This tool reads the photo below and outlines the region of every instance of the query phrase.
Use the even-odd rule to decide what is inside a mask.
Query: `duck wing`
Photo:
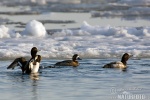
[[[13,69],[17,66],[18,66],[22,67],[24,62],[26,62],[25,58],[21,57],[22,58],[17,58],[6,68],[9,69]]]
[[[72,60],[66,60],[64,61],[58,62],[54,65],[57,66],[71,66],[72,62]]]
[[[104,68],[119,68],[124,67],[123,63],[119,61],[117,62],[112,62],[107,64],[102,67]]]

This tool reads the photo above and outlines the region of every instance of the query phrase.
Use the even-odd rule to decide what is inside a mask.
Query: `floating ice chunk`
[[[118,3],[130,5],[149,5],[150,3],[150,1],[148,0],[122,0],[118,1]]]
[[[0,28],[0,38],[9,38],[10,37],[9,32],[9,28],[8,28],[3,25],[1,25]]]
[[[143,32],[143,33],[146,37],[150,37],[150,31],[148,29],[144,29]]]
[[[26,35],[38,37],[45,37],[47,34],[46,30],[44,26],[41,22],[35,20],[31,20],[33,21],[28,22],[25,28],[25,30],[20,34]]]
[[[3,25],[1,25],[0,28],[0,38],[12,38],[10,37],[16,38],[20,37],[20,34],[15,32],[15,31],[10,29],[7,27]]]

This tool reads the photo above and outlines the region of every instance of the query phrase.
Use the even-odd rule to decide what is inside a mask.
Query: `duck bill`
[[[133,55],[130,55],[129,58],[133,57]]]
[[[38,49],[37,52],[38,52],[42,51]]]
[[[82,59],[78,57],[77,61],[78,60],[82,60]]]

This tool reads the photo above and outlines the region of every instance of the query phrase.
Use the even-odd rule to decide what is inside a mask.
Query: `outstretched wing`
[[[17,66],[18,66],[22,67],[24,62],[26,62],[26,59],[22,57],[21,58],[17,58],[6,68],[9,69],[13,69]]]

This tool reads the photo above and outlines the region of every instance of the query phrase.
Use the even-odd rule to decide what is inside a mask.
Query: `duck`
[[[36,48],[38,47],[33,47],[31,50],[31,57],[28,61],[23,57],[16,58],[7,68],[8,69],[14,69],[16,66],[20,66],[22,71],[22,73],[30,74],[33,73],[38,73],[38,72],[40,65],[41,59],[41,55],[37,55],[37,52],[40,51]]]
[[[79,62],[76,60],[82,60],[79,56],[78,54],[74,54],[72,57],[72,60],[66,60],[59,62],[58,62],[53,66],[71,66],[75,67],[79,66]]]
[[[126,69],[127,67],[127,62],[129,58],[133,56],[134,55],[127,54],[129,53],[124,53],[122,57],[121,61],[112,62],[104,65],[103,68],[115,68]]]

